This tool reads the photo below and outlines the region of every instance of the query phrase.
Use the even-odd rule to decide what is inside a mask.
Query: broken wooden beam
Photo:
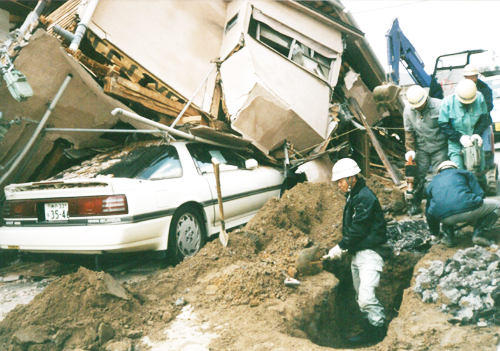
[[[180,113],[184,106],[184,104],[170,99],[155,91],[143,87],[137,83],[135,83],[121,77],[111,76],[113,77],[105,77],[105,81],[104,92],[115,97],[124,98],[138,103],[150,109],[163,114],[174,116]],[[199,111],[189,106],[185,113],[187,117],[200,115]]]
[[[376,151],[378,155],[382,161],[395,185],[400,185],[401,183],[395,171],[394,170],[392,165],[385,154],[378,140],[374,134],[368,123],[366,118],[362,112],[358,103],[357,100],[351,97],[348,101],[353,108],[367,130],[367,132],[371,140],[372,144]]]

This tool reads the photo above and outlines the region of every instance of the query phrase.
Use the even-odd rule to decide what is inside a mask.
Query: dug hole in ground
[[[170,266],[154,272],[140,280],[120,283],[108,273],[81,268],[51,281],[27,305],[19,305],[7,314],[0,324],[0,350],[16,351],[103,350],[111,351],[142,350],[260,350],[264,351],[349,349],[344,342],[345,338],[360,331],[361,316],[355,300],[348,256],[339,261],[321,263],[320,258],[341,239],[341,221],[345,198],[332,183],[313,184],[303,183],[286,192],[281,199],[271,199],[244,228],[229,233],[229,244],[225,249],[218,240],[211,241],[197,254],[174,267]],[[377,293],[384,307],[390,324],[387,336],[381,343],[363,348],[374,350],[498,350],[500,315],[495,304],[500,294],[499,257],[494,249],[471,248],[471,227],[461,231],[457,247],[450,249],[431,239],[423,217],[410,219],[398,215],[404,208],[402,191],[369,179],[368,185],[377,195],[386,213],[389,235],[395,254],[386,264]],[[284,286],[285,274],[293,275],[302,283],[298,286]],[[59,263],[51,261],[43,263],[53,271],[64,269]],[[1,277],[13,270],[11,265],[0,270]]]

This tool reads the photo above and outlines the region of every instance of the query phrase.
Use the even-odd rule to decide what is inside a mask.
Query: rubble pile
[[[428,251],[431,245],[431,236],[428,225],[425,220],[422,219],[418,220],[412,220],[396,221],[395,223],[388,225],[387,230],[388,238],[388,242],[395,252],[400,252],[404,251],[408,252],[425,253]]]
[[[436,260],[432,261],[428,269],[420,268],[413,291],[420,295],[425,303],[441,303],[441,310],[452,315],[448,322],[466,324],[476,323],[480,326],[487,326],[489,322],[500,326],[500,272],[499,268],[500,260],[500,252],[492,252],[484,247],[476,246],[462,250],[458,250],[453,257],[444,262]]]

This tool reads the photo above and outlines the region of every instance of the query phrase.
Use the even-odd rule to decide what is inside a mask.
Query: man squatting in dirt
[[[367,187],[364,179],[360,174],[360,169],[356,162],[349,158],[340,159],[332,168],[332,181],[336,181],[341,191],[346,193],[347,198],[343,213],[343,239],[323,257],[327,259],[339,260],[345,252],[352,254],[351,271],[358,304],[364,317],[363,332],[357,336],[347,339],[350,344],[356,344],[379,343],[386,335],[386,319],[383,307],[376,297],[375,289],[379,284],[380,277],[384,264],[382,256],[387,252],[388,246],[383,244],[387,243],[386,225],[381,206],[375,194]]]
[[[444,161],[437,169],[438,175],[435,176],[430,184],[426,189],[427,193],[426,216],[431,234],[437,236],[439,232],[440,223],[443,223],[443,242],[446,246],[451,247],[455,246],[454,235],[454,225],[461,223],[475,223],[474,228],[474,233],[472,239],[473,244],[483,246],[490,246],[489,233],[499,217],[500,213],[500,202],[494,199],[484,199],[484,193],[472,172],[466,170],[456,169],[459,167],[452,161]]]
[[[407,162],[411,156],[415,160],[417,169],[415,179],[415,187],[413,200],[409,210],[409,215],[414,215],[422,212],[421,208],[421,204],[424,192],[425,179],[430,166],[431,166],[434,174],[438,165],[448,159],[448,142],[447,138],[440,130],[438,123],[439,112],[442,100],[429,97],[427,91],[418,85],[413,85],[408,90],[406,95],[408,103],[405,107],[403,114],[405,135],[405,146],[407,151],[405,155]]]

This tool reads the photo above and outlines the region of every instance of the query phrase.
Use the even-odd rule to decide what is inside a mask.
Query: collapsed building
[[[77,164],[97,151],[150,133],[166,139],[174,128],[201,140],[248,147],[264,155],[269,162],[292,169],[309,161],[303,169],[309,181],[327,181],[334,160],[348,155],[356,159],[365,175],[376,174],[389,178],[399,186],[401,176],[396,168],[404,149],[401,117],[403,105],[395,93],[390,104],[377,104],[371,92],[385,80],[384,70],[353,17],[339,1],[201,1],[197,2],[169,1],[113,2],[93,0],[71,0],[51,3],[46,0],[39,0],[28,17],[2,16],[17,21],[3,45],[2,64],[5,70],[12,66],[25,77],[32,90],[32,96],[21,98],[12,91],[16,87],[7,83],[1,85],[0,187],[13,183],[42,180],[69,166]],[[2,13],[15,10],[2,3]]]

